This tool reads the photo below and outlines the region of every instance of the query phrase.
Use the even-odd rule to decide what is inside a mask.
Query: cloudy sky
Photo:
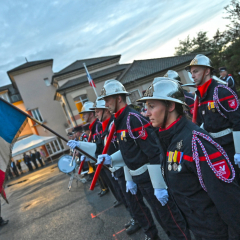
[[[25,63],[25,57],[30,61],[49,59],[54,59],[53,71],[56,72],[79,59],[118,54],[122,54],[121,63],[128,63],[136,59],[159,58],[173,55],[179,39],[185,39],[187,35],[194,36],[199,30],[208,31],[209,38],[215,33],[217,29],[224,30],[228,21],[223,19],[224,13],[224,8],[231,0],[137,0],[18,0],[0,1],[0,86],[10,83],[6,71]]]

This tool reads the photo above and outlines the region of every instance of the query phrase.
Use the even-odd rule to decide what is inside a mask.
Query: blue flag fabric
[[[9,105],[0,99],[0,124],[1,122],[0,131],[0,137],[1,137],[6,141],[9,143],[11,143],[26,119],[26,116]]]
[[[22,113],[20,112],[0,98],[0,194],[8,203],[7,198],[4,189],[4,185],[6,173],[8,167],[11,160],[11,155],[12,145],[13,145],[15,141],[15,137],[17,138],[21,130],[21,127],[24,126],[24,123],[27,117]]]

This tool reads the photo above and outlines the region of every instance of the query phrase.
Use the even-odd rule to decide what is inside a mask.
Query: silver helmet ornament
[[[137,102],[145,102],[148,100],[159,100],[172,101],[187,106],[183,99],[185,99],[182,87],[181,88],[180,84],[173,80],[168,79],[170,78],[166,78],[151,84],[149,88],[146,91],[142,99],[137,100]]]
[[[107,80],[104,84],[103,89],[102,87],[99,99],[102,99],[106,97],[120,94],[124,94],[129,95],[129,94],[126,90],[122,83],[114,79],[110,79],[112,80]]]
[[[82,111],[78,113],[81,114],[89,112],[93,112],[95,111],[91,109],[92,107],[93,109],[94,103],[90,101],[88,101],[84,103],[82,109],[80,110]]]
[[[198,66],[207,67],[213,70],[214,69],[211,65],[211,60],[206,56],[202,54],[197,54],[199,55],[196,55],[194,59],[191,61],[189,65],[185,67],[186,72],[187,71],[190,71],[191,67],[194,66]]]
[[[163,76],[165,77],[176,80],[177,81],[180,83],[181,81],[181,79],[176,71],[172,70],[168,70],[166,74]]]

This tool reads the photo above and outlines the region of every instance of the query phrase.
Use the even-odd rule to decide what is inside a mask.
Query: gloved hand
[[[162,188],[155,188],[154,190],[154,194],[158,200],[162,205],[162,206],[166,205],[166,204],[168,200],[168,191],[166,189]]]
[[[86,160],[86,158],[83,154],[80,159],[81,162]]]
[[[107,154],[101,154],[103,155],[99,155],[97,161],[96,165],[101,164],[103,161],[104,160],[104,164],[106,165],[110,165],[111,163],[111,156],[110,156]],[[103,159],[105,158],[105,160]]]
[[[112,173],[112,177],[116,180],[117,180],[119,179],[114,176],[114,173]]]
[[[67,144],[71,149],[75,149],[73,148],[78,147],[80,148],[80,146],[79,141],[71,140],[69,140]]]
[[[237,164],[240,169],[240,154],[238,153],[237,152],[234,156],[234,160],[235,164]]]
[[[127,181],[126,184],[126,192],[130,191],[132,195],[136,195],[137,191],[137,184],[132,181]]]

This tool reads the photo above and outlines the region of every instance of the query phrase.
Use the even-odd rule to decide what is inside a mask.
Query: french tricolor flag
[[[11,161],[12,149],[13,145],[20,133],[22,129],[27,121],[26,116],[12,107],[1,98],[0,99],[0,153],[0,194],[8,203],[4,189],[4,185],[5,179],[7,172],[9,169]]]
[[[88,71],[86,66],[84,62],[83,65],[86,71],[87,76],[90,86],[96,88],[96,86]]]

